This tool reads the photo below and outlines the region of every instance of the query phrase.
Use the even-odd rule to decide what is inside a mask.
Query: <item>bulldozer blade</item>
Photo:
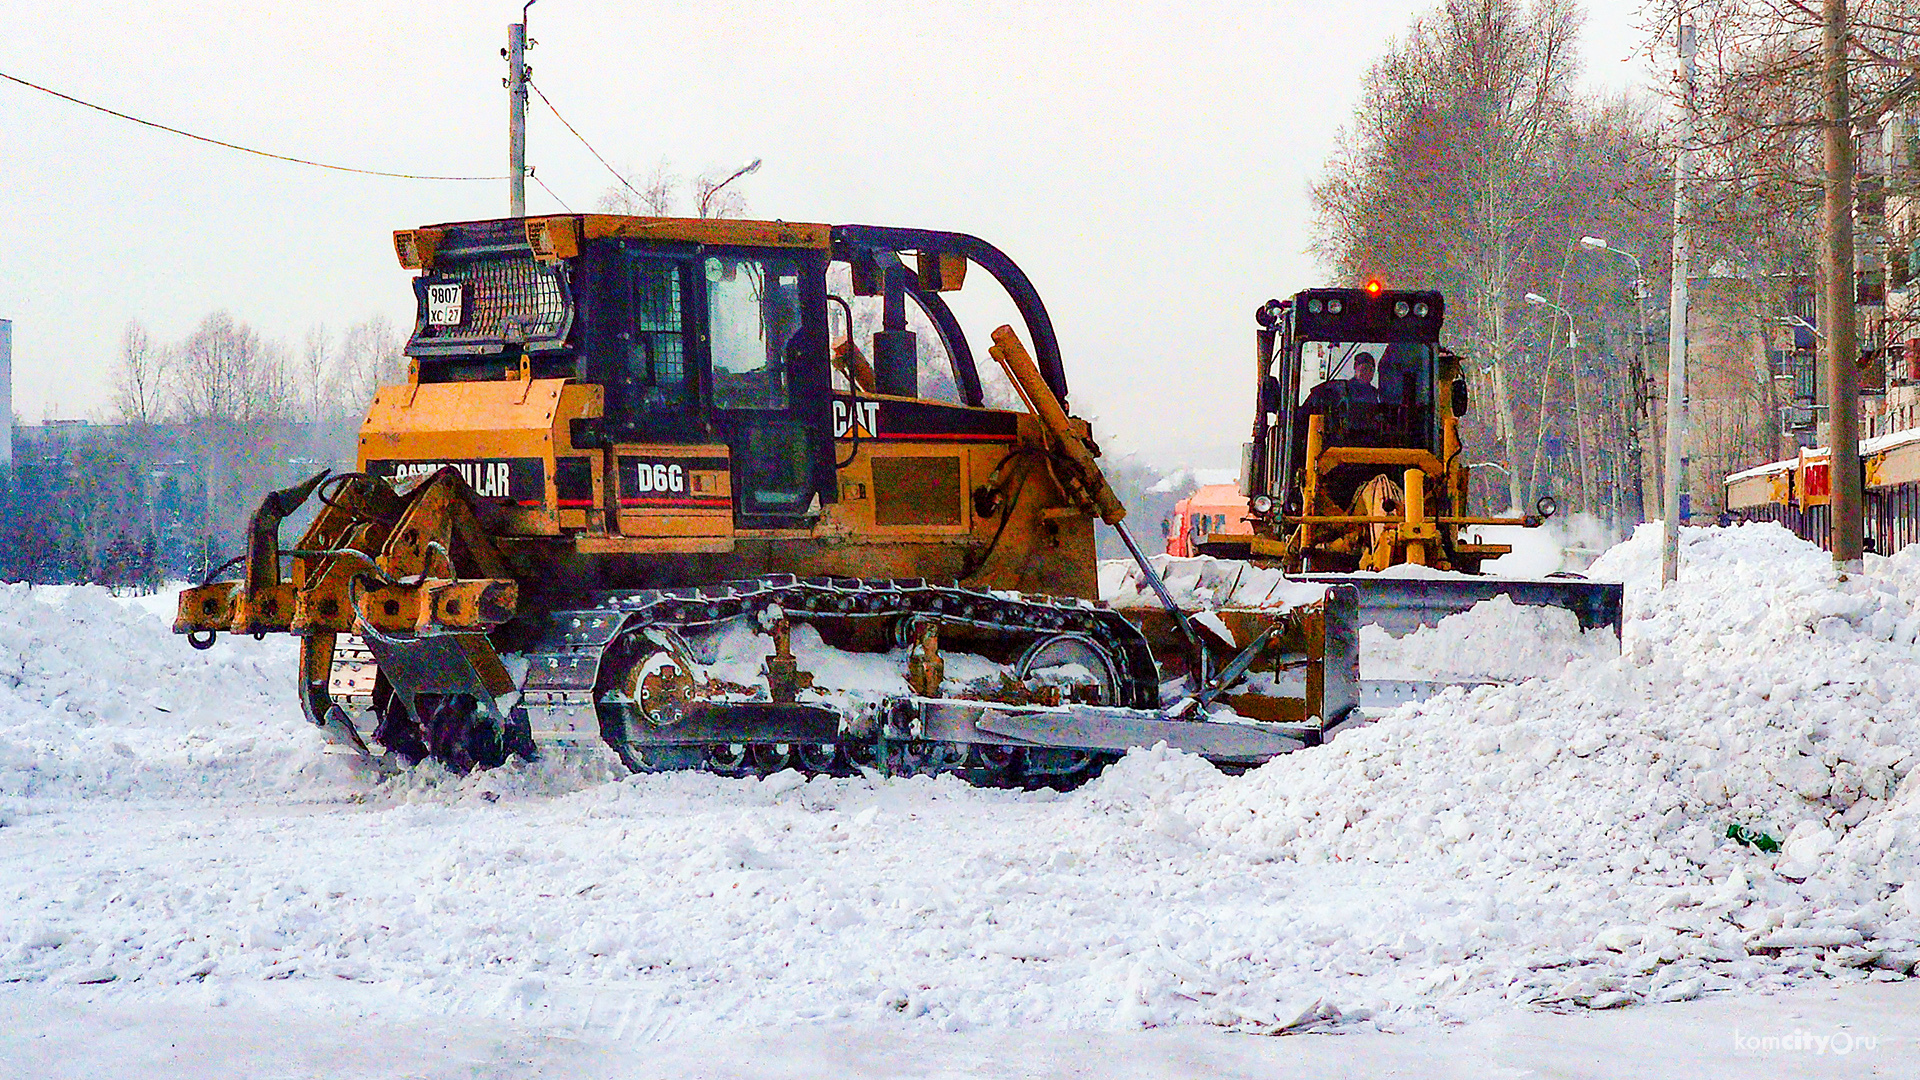
[[[1024,711],[986,709],[971,722],[980,731],[1038,746],[1087,750],[1125,751],[1164,742],[1170,747],[1229,764],[1258,764],[1306,746],[1306,740],[1248,725],[1198,721],[1169,720],[1153,713],[1098,706],[1069,706],[1055,709]]]
[[[1519,580],[1487,577],[1404,578],[1365,574],[1311,574],[1299,575],[1304,580],[1353,586],[1357,593],[1360,625],[1375,625],[1396,636],[1439,623],[1446,616],[1469,610],[1477,603],[1503,595],[1517,605],[1559,607],[1573,612],[1582,630],[1609,629],[1620,635],[1623,615],[1623,585],[1616,583],[1569,578]]]
[[[765,702],[709,702],[692,705],[683,719],[669,726],[629,724],[624,738],[634,746],[672,746],[723,743],[837,743],[842,737],[840,714],[829,707]]]

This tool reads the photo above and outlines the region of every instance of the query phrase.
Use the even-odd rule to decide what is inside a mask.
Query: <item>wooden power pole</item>
[[[1863,546],[1863,497],[1858,432],[1859,375],[1855,296],[1853,213],[1854,191],[1854,160],[1847,49],[1848,15],[1846,0],[1824,0],[1822,91],[1825,140],[1822,261],[1826,284],[1822,317],[1828,350],[1826,358],[1830,390],[1831,553],[1838,573],[1860,572]]]

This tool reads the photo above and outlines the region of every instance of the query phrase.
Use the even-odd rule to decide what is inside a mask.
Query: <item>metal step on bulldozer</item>
[[[1237,769],[1319,740],[1355,711],[1355,590],[1335,584],[1206,615],[1179,606],[1132,543],[1086,422],[1068,415],[1066,378],[1051,322],[1028,278],[999,250],[965,234],[859,226],[569,215],[447,224],[394,234],[418,304],[406,383],[379,389],[359,438],[357,472],[319,476],[267,498],[252,518],[241,576],[184,590],[175,629],[203,648],[220,632],[298,637],[304,714],[341,745],[385,765],[433,758],[460,772],[538,753],[541,745],[603,741],[633,771],[952,773],[993,785],[1076,784],[1128,749],[1164,742]],[[945,295],[984,275],[1013,301],[1026,330],[994,329],[984,372]],[[1134,551],[1151,603],[1118,610],[1096,600],[1095,518],[1114,526]],[[280,546],[283,522],[312,511],[296,545]]]
[[[1298,579],[1355,588],[1362,622],[1403,634],[1500,595],[1520,604],[1568,608],[1584,629],[1609,628],[1620,633],[1622,586],[1561,575],[1539,579],[1503,578],[1482,573],[1482,561],[1510,553],[1511,545],[1474,542],[1473,530],[1487,526],[1540,527],[1555,509],[1546,498],[1528,515],[1489,516],[1468,514],[1468,465],[1463,461],[1459,424],[1470,406],[1460,357],[1439,343],[1446,309],[1438,291],[1386,290],[1375,281],[1362,288],[1320,288],[1265,303],[1257,311],[1257,408],[1241,471],[1252,533],[1196,537],[1197,552],[1279,568]]]

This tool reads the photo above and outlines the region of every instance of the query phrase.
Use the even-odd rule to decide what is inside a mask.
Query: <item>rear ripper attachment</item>
[[[441,225],[394,234],[419,304],[406,383],[379,389],[360,434],[358,472],[317,478],[268,497],[253,518],[241,576],[183,592],[176,629],[204,647],[218,631],[299,636],[302,709],[336,740],[369,757],[483,768],[549,744],[605,741],[632,770],[954,772],[987,784],[1075,784],[1127,749],[1164,742],[1239,768],[1307,743],[1351,704],[1353,677],[1321,639],[1351,624],[1351,593],[1319,588],[1308,603],[1197,617],[1179,609],[1143,556],[1138,565],[1158,613],[1119,612],[1098,604],[1093,521],[1110,523],[1136,553],[1087,424],[1071,414],[1058,344],[1042,301],[1017,265],[992,246],[964,234],[860,226],[568,215]],[[966,331],[943,297],[971,279],[1000,287],[1025,325],[994,328],[986,353],[1006,374],[1004,401],[990,404]],[[296,548],[279,547],[279,526],[311,499],[320,504]]]
[[[270,494],[251,520],[244,577],[183,590],[174,629],[199,648],[209,647],[217,630],[248,634],[289,633],[301,637],[301,704],[308,719],[364,752],[365,740],[332,700],[341,638],[351,634],[355,652],[378,662],[381,676],[368,689],[377,720],[373,733],[387,748],[414,762],[430,754],[457,768],[500,764],[511,747],[527,748],[524,732],[513,732],[495,706],[514,686],[488,635],[512,619],[519,605],[519,587],[480,516],[487,508],[456,469],[447,466],[396,491],[387,481],[361,474],[317,475],[302,485]],[[322,505],[296,549],[280,550],[277,533],[280,522],[316,493]],[[292,575],[282,580],[277,566],[284,556],[292,563]]]

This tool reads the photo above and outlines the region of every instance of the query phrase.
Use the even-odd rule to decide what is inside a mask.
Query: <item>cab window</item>
[[[789,406],[789,379],[786,363],[789,345],[801,327],[801,271],[797,261],[716,255],[704,259],[714,408],[728,410],[783,410]]]

